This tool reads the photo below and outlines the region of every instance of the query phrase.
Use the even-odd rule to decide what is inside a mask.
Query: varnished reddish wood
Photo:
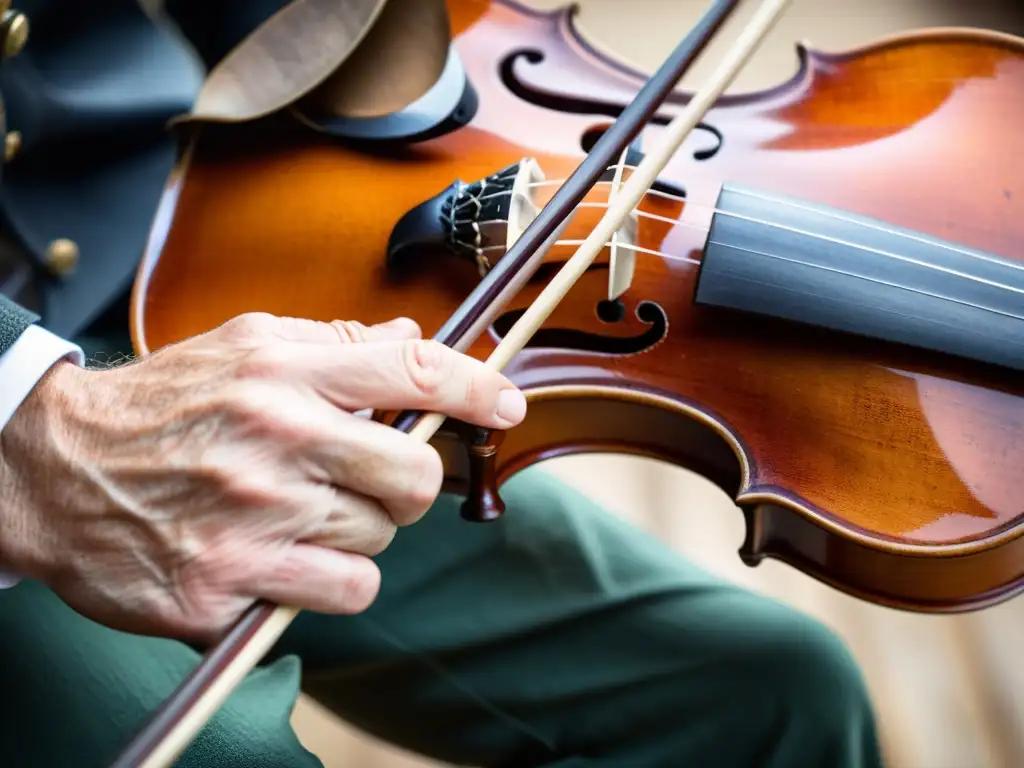
[[[904,36],[840,55],[798,50],[802,68],[793,80],[767,92],[723,99],[704,120],[724,135],[723,147],[709,160],[695,160],[692,152],[715,143],[707,132],[696,132],[663,175],[687,188],[688,206],[649,195],[642,209],[681,223],[640,220],[640,246],[687,259],[639,255],[635,283],[623,299],[629,311],[623,323],[604,324],[594,310],[606,291],[607,272],[599,266],[581,280],[545,326],[624,338],[644,332],[633,310],[648,299],[663,307],[671,323],[667,339],[637,355],[610,355],[531,347],[506,370],[532,399],[526,422],[506,435],[497,459],[501,479],[543,458],[579,451],[613,450],[654,456],[696,469],[726,488],[748,512],[747,562],[775,556],[865,599],[921,610],[962,610],[1005,598],[1024,585],[1024,382],[1001,371],[899,348],[693,307],[693,283],[711,205],[722,182],[735,180],[835,206],[1024,261],[1024,41],[992,33],[948,30]],[[524,157],[535,157],[549,178],[562,178],[578,164],[581,136],[611,119],[530,104],[506,88],[497,75],[500,59],[517,47],[537,48],[548,57],[538,64],[518,63],[520,80],[557,97],[625,104],[643,79],[603,58],[580,41],[566,12],[538,15],[504,2],[448,0],[458,48],[482,99],[470,128],[387,156],[346,150],[289,123],[248,126],[206,135],[172,182],[136,287],[132,330],[142,353],[206,330],[241,312],[257,310],[322,319],[353,318],[370,323],[408,314],[433,334],[479,279],[472,264],[428,256],[414,273],[398,275],[386,270],[383,248],[397,219],[457,178],[472,182]],[[465,449],[438,438],[453,488],[465,487]],[[581,240],[601,211],[582,208],[564,237]],[[535,281],[512,306],[523,308],[542,286]],[[497,343],[492,334],[471,350],[483,358]],[[683,94],[663,110],[669,115],[686,100]],[[567,246],[553,251],[554,261],[572,255]]]

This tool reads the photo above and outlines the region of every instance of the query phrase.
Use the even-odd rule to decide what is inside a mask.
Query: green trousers
[[[444,762],[481,766],[672,768],[684,767],[875,768],[882,765],[873,714],[861,675],[844,645],[818,622],[778,603],[742,590],[691,565],[658,541],[615,517],[537,468],[514,477],[502,490],[509,512],[500,522],[476,526],[458,517],[458,500],[444,495],[422,521],[402,531],[378,560],[383,576],[381,595],[367,612],[350,618],[301,613],[267,661],[250,675],[179,760],[181,768],[306,768],[321,763],[299,744],[288,722],[300,687],[347,721],[379,737]],[[39,583],[27,582],[0,592],[0,678],[4,702],[0,723],[0,766],[15,768],[104,768],[200,657],[185,644],[115,632],[79,616]]]
[[[266,665],[253,672],[178,762],[190,768],[297,768],[321,764],[298,743],[288,723],[300,686],[346,720],[386,740],[441,760],[479,766],[614,766],[632,767],[733,766],[868,768],[882,765],[872,712],[860,674],[842,643],[815,620],[732,586],[683,561],[663,544],[615,518],[539,470],[530,470],[506,485],[507,517],[498,523],[474,526],[458,519],[458,500],[443,496],[422,522],[401,531],[392,546],[379,557],[383,578],[381,596],[367,612],[354,618],[301,614]],[[0,593],[0,675],[5,703],[0,723],[2,766],[104,767],[197,660],[197,653],[181,643],[117,633],[79,616],[38,583],[25,583]]]

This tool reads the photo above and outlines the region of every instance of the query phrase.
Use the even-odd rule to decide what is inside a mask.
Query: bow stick
[[[545,249],[537,247],[554,235],[558,226],[655,111],[738,1],[722,0],[707,13],[606,134],[583,163],[557,193],[498,264],[506,269],[493,269],[436,337],[457,349],[472,343],[473,332],[483,330],[535,269]],[[530,339],[599,254],[622,223],[642,199],[688,135],[733,80],[792,0],[764,0],[714,72],[677,117],[666,127],[657,146],[642,161],[612,200],[599,223],[487,358],[486,365],[501,371]],[[165,768],[173,763],[231,693],[268,652],[299,613],[295,608],[259,602],[250,609],[195,669],[115,762],[112,768]],[[432,438],[446,419],[443,414],[406,412],[393,423],[424,443]],[[636,126],[625,125],[628,111]]]

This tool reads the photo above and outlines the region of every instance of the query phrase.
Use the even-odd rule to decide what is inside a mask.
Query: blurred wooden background
[[[575,484],[624,517],[670,541],[681,554],[749,588],[772,594],[820,618],[847,640],[864,669],[876,704],[889,765],[893,768],[1018,768],[1024,765],[1024,667],[1019,658],[1024,645],[1024,600],[1017,600],[986,611],[958,617],[919,616],[871,606],[840,595],[777,562],[748,570],[734,555],[743,537],[739,510],[715,487],[684,471],[640,459],[586,456],[555,460],[548,465],[551,472]],[[731,90],[759,89],[785,80],[796,70],[795,42],[803,40],[816,48],[836,51],[862,44],[877,37],[924,26],[968,26],[992,28],[1024,36],[1024,5],[1018,0],[796,0]],[[580,25],[587,37],[645,71],[653,71],[707,6],[707,0],[580,0]],[[300,739],[331,768],[423,768],[436,764],[392,750],[339,723],[311,702],[303,699],[293,718]],[[709,70],[757,3],[749,0],[685,82],[692,86]],[[564,5],[560,0],[526,0],[526,5],[548,9]]]

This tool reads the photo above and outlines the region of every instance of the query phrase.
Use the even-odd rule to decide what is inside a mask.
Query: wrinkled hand
[[[398,527],[418,521],[439,494],[444,473],[438,452],[414,438],[353,413],[366,409],[434,411],[485,427],[509,428],[523,419],[526,401],[507,379],[475,360],[420,337],[420,329],[409,319],[372,327],[348,322],[323,323],[257,314],[242,316],[210,332],[162,350],[133,364],[98,372],[60,363],[43,379],[3,431],[0,458],[3,527],[0,537],[0,561],[7,568],[45,582],[77,611],[109,626],[139,633],[203,639],[225,630],[255,598],[320,612],[351,613],[362,611],[376,598],[381,577],[371,557],[388,547]]]

